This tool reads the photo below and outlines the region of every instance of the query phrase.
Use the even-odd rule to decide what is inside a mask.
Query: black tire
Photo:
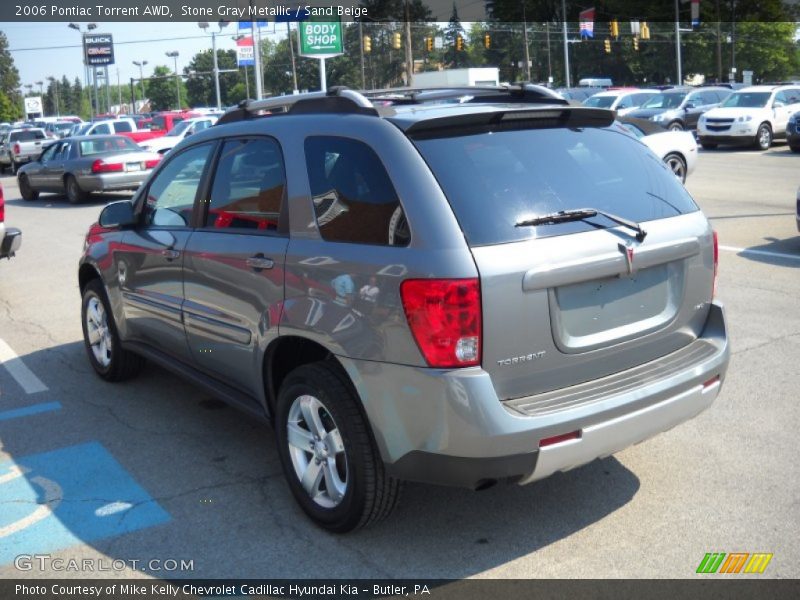
[[[764,151],[768,150],[772,144],[773,136],[771,128],[768,123],[762,123],[758,129],[755,137],[754,144],[757,149]]]
[[[701,140],[701,145],[703,149],[708,150],[712,150],[717,148],[719,144],[708,142],[702,142]]]
[[[319,526],[332,532],[343,533],[373,524],[387,517],[395,507],[399,498],[401,483],[386,474],[380,455],[372,438],[368,423],[359,406],[360,401],[347,378],[336,365],[329,362],[317,362],[298,367],[285,378],[278,395],[275,419],[276,438],[280,460],[291,492],[305,513]],[[315,455],[312,427],[307,425],[304,418],[296,423],[297,430],[310,439],[309,449],[303,450],[295,444],[290,450],[288,424],[302,397],[310,396],[320,404],[316,413],[327,434],[338,428],[342,449],[327,463],[337,469],[339,478],[345,473],[344,493],[333,506],[323,506],[304,489],[293,459],[293,453],[306,457],[309,471]],[[323,467],[318,467],[315,488],[319,488],[319,497],[330,503]],[[328,456],[327,444],[323,444],[324,456]],[[335,489],[331,496],[337,496]]]
[[[798,153],[800,153],[800,146],[790,146],[790,148],[791,152]]]
[[[39,192],[32,189],[28,177],[24,174],[20,174],[18,177],[18,185],[22,199],[27,201],[31,201],[36,200],[39,196]]]
[[[85,201],[88,197],[88,193],[81,189],[76,178],[72,175],[68,175],[65,180],[65,186],[67,198],[71,204],[77,204]]]
[[[674,121],[670,123],[669,123],[667,127],[666,128],[670,131],[684,131],[685,129],[684,124],[679,121]]]
[[[683,157],[676,153],[670,153],[664,157],[664,162],[677,178],[683,183],[685,183],[687,174],[687,167],[686,162]]]
[[[141,370],[145,362],[144,358],[122,348],[114,319],[102,284],[99,279],[94,279],[88,283],[84,289],[82,303],[81,316],[84,344],[89,360],[96,373],[107,381],[114,382],[127,380],[137,375]],[[96,302],[100,304],[105,312],[107,333],[110,349],[108,365],[100,362],[96,356],[89,338],[89,326],[87,322],[87,313],[92,302]]]

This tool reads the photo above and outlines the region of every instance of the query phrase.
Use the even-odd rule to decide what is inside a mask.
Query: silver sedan
[[[114,135],[102,136],[87,136],[71,137],[54,143],[47,147],[38,158],[18,170],[18,180],[21,196],[26,200],[35,200],[41,192],[65,193],[72,204],[86,200],[91,192],[134,190],[145,180],[162,157],[157,154],[144,151],[127,137]]]

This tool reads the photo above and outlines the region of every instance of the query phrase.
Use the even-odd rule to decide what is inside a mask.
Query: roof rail
[[[493,86],[449,86],[418,88],[392,88],[363,92],[364,97],[375,102],[385,102],[398,105],[454,100],[466,103],[503,102],[541,103],[550,104],[569,104],[566,100],[551,89],[539,85],[527,83],[513,85]]]
[[[260,100],[243,100],[236,109],[230,110],[217,120],[217,125],[255,118],[266,114],[287,113],[344,113],[377,115],[378,113],[368,99],[361,94],[344,86],[330,87],[327,91],[314,92],[292,95],[278,96]]]

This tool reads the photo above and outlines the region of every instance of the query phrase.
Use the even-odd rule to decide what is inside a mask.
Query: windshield
[[[80,154],[83,156],[89,156],[99,154],[115,153],[138,152],[142,149],[126,137],[118,136],[112,137],[98,137],[94,139],[80,142]]]
[[[588,107],[603,108],[607,108],[611,107],[613,103],[616,99],[616,96],[598,96],[596,95],[584,100],[583,104]]]
[[[660,93],[647,100],[640,108],[646,109],[648,108],[655,109],[670,109],[679,107],[688,93],[672,93],[668,94]]]
[[[735,92],[728,97],[724,102],[719,105],[722,107],[747,107],[758,108],[766,106],[767,103],[771,95],[771,92]]]
[[[687,191],[656,156],[629,135],[618,130],[616,125],[606,129],[587,128],[579,129],[558,128],[497,131],[414,141],[444,191],[471,246],[489,245],[592,230],[593,226],[581,220],[547,226],[515,227],[517,222],[559,211],[576,209],[588,206],[638,222],[666,218],[698,210]]]
[[[182,121],[175,126],[171,131],[166,134],[168,136],[181,136],[186,129],[192,125],[186,121]]]
[[[56,123],[54,126],[55,129],[59,131],[70,130],[74,125],[73,123],[69,122],[65,122],[63,123]]]

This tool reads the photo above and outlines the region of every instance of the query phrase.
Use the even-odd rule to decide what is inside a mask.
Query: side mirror
[[[125,200],[108,204],[101,212],[99,218],[99,225],[103,227],[112,228],[118,228],[135,225],[137,220],[134,211],[133,204],[129,201]]]
[[[694,102],[687,102],[684,107],[687,111],[688,110],[696,108],[696,106]]]

